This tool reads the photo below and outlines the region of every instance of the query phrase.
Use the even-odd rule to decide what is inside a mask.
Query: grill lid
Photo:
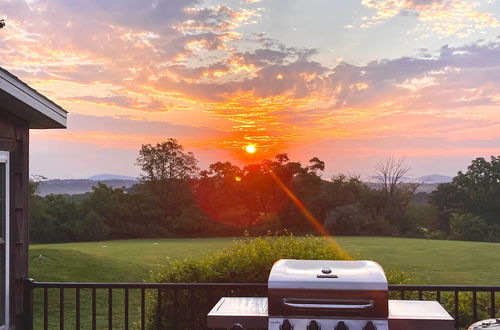
[[[380,265],[372,261],[342,261],[320,260],[305,260],[283,259],[276,262],[273,266],[269,276],[268,285],[268,289],[291,289],[295,290],[299,289],[312,290],[358,290],[387,291],[388,287],[387,280],[383,270]]]
[[[500,329],[500,318],[496,318],[498,319],[491,319],[480,321],[471,325],[468,329],[471,330],[477,330],[484,329],[495,330]]]

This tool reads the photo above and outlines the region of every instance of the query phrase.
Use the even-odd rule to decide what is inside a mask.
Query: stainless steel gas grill
[[[267,298],[222,298],[208,315],[207,324],[209,328],[224,328],[233,330],[255,328],[266,328],[270,330],[428,330],[454,330],[453,320],[440,304],[434,301],[408,301],[388,300],[388,285],[383,269],[377,263],[370,261],[289,260],[280,260],[274,264],[269,276]]]
[[[370,261],[333,261],[311,260],[280,260],[273,267],[270,274],[268,283],[269,307],[268,312],[269,318],[268,329],[274,330],[298,328],[311,330],[324,329],[344,330],[349,329],[375,329],[384,330],[388,329],[388,284],[383,270],[377,263]]]

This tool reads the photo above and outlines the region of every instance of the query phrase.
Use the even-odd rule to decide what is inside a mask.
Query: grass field
[[[30,276],[39,281],[75,281],[126,282],[147,280],[150,270],[154,270],[168,258],[177,259],[192,257],[198,257],[230,245],[233,239],[229,238],[199,238],[195,239],[150,239],[37,245],[33,244],[30,248]],[[409,274],[421,283],[428,284],[500,285],[500,276],[497,269],[500,264],[500,243],[469,242],[380,237],[337,237],[338,243],[356,259],[368,259],[377,261],[387,270],[400,270]]]
[[[180,259],[191,257],[199,257],[203,255],[220,249],[230,245],[233,240],[232,238],[209,238],[207,239],[156,239],[124,240],[93,242],[53,244],[31,244],[30,249],[30,277],[40,281],[87,281],[110,282],[122,282],[141,281],[149,278],[149,271],[155,269],[169,258]]]
[[[233,242],[233,238],[206,238],[204,239],[151,239],[55,244],[33,244],[30,248],[30,276],[38,281],[115,282],[139,282],[148,280],[151,270],[155,270],[169,259],[197,258],[228,246]],[[403,271],[411,275],[417,283],[436,284],[500,285],[500,276],[497,270],[500,263],[500,243],[489,243],[374,237],[336,237],[338,243],[356,259],[368,259],[378,261],[385,270],[396,270]],[[97,290],[97,328],[107,328],[107,291]],[[49,290],[49,329],[58,328],[59,316],[59,291]],[[114,329],[123,329],[123,292],[117,289],[113,296]],[[91,290],[81,290],[82,329],[91,328],[90,309]],[[66,317],[68,328],[74,328],[75,293],[68,289],[65,295]],[[42,291],[35,292],[35,329],[42,328]],[[130,320],[138,320],[139,292],[131,292],[130,301]]]
[[[386,270],[398,270],[406,272],[423,284],[460,285],[500,285],[500,273],[498,269],[500,262],[500,243],[491,243],[418,239],[371,237],[339,237],[336,241],[356,259],[366,259],[378,261]]]

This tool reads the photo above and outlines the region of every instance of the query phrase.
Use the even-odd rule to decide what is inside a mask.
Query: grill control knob
[[[316,321],[312,320],[314,321],[311,321],[307,327],[307,330],[319,330],[321,329],[319,325]]]
[[[289,321],[288,320],[284,320],[282,324],[281,326],[280,324],[280,330],[292,330],[293,328],[293,327]]]
[[[374,325],[372,321],[368,321],[366,325],[363,328],[363,330],[376,330],[376,326]]]
[[[335,326],[335,330],[347,330],[349,329],[347,325],[342,321],[339,321],[336,327]]]
[[[230,329],[231,330],[244,330],[244,328],[241,324],[237,323],[235,323],[235,325],[234,323]]]

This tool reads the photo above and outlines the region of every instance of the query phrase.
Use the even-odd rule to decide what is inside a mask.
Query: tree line
[[[459,172],[451,183],[443,184],[430,194],[414,192],[419,184],[404,183],[403,178],[409,169],[402,160],[389,158],[375,168],[374,182],[368,184],[361,181],[360,177],[340,174],[328,179],[321,178],[326,164],[315,156],[306,165],[290,160],[286,153],[278,154],[272,159],[241,167],[229,162],[216,162],[200,172],[196,158],[173,138],[155,145],[142,145],[137,161],[143,172],[139,182],[129,189],[117,189],[98,183],[91,192],[80,195],[49,195],[44,197],[36,195],[38,180],[32,180],[30,236],[32,242],[60,242],[131,238],[237,236],[246,231],[252,236],[287,231],[297,235],[317,233],[317,228],[305,217],[305,212],[332,235],[370,235],[499,241],[500,237],[500,160],[493,156],[490,163],[481,158],[474,161],[466,173]]]

